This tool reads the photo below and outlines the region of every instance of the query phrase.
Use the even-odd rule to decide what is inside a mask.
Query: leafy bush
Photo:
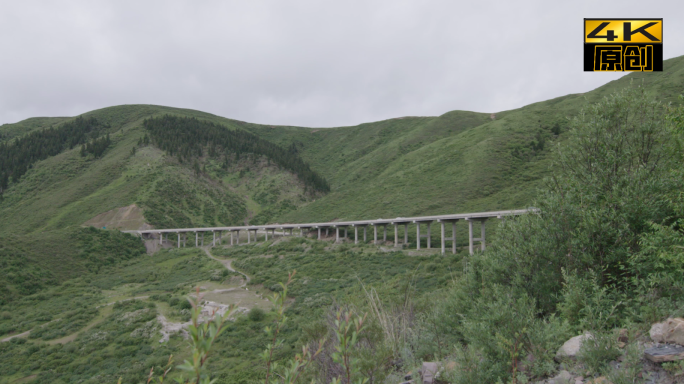
[[[253,307],[249,312],[248,314],[248,318],[252,321],[257,322],[262,321],[265,317],[265,312],[261,309],[257,307]]]
[[[556,148],[553,176],[547,180],[536,204],[540,212],[501,222],[498,237],[486,253],[468,256],[466,275],[458,280],[442,305],[440,323],[447,340],[468,345],[457,353],[462,364],[478,365],[475,353],[487,366],[488,377],[468,377],[474,383],[497,379],[517,381],[521,366],[520,357],[532,354],[534,363],[524,368],[529,376],[543,376],[553,373],[552,355],[573,330],[590,330],[596,336],[582,350],[582,360],[594,373],[603,370],[606,363],[619,355],[611,329],[640,316],[641,308],[652,300],[658,315],[672,312],[682,296],[682,219],[684,215],[679,198],[684,182],[678,163],[682,156],[672,149],[677,142],[670,127],[672,111],[649,98],[641,88],[630,88],[612,95],[582,112],[572,121],[567,143]],[[463,380],[456,375],[454,381]]]

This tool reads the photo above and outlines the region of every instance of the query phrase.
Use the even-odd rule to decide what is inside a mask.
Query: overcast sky
[[[583,17],[664,17],[664,59],[684,55],[684,1],[465,1],[397,0],[335,1],[253,0],[231,1],[0,1],[0,125],[36,116],[74,116],[94,109],[123,104],[154,104],[195,109],[249,122],[322,127],[350,125],[396,117],[439,115],[455,109],[493,113],[572,93],[586,92],[623,75],[582,72]]]

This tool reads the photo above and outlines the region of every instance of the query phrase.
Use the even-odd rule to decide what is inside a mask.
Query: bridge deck
[[[524,209],[520,210],[512,210],[472,213],[430,216],[408,217],[400,217],[389,219],[383,219],[333,222],[293,224],[277,224],[242,226],[212,227],[194,228],[160,229],[121,231],[125,233],[132,233],[141,235],[146,234],[180,233],[195,232],[234,231],[250,230],[295,229],[320,228],[329,228],[367,226],[369,225],[373,226],[395,224],[421,223],[432,222],[450,222],[460,220],[481,220],[491,218],[500,218],[506,216],[510,216],[521,215],[529,212],[536,211],[533,209]]]

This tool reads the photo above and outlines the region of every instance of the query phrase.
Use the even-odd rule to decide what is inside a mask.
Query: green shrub
[[[621,354],[617,346],[617,338],[610,332],[594,332],[591,337],[584,338],[577,357],[579,362],[583,363],[590,374],[597,374],[604,371],[608,363],[618,358]]]
[[[250,310],[248,314],[248,318],[252,321],[257,322],[262,321],[265,317],[265,312],[261,309],[257,307],[255,307]]]

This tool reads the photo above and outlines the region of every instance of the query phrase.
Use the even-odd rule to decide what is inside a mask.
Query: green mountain
[[[94,118],[106,127],[98,132],[111,135],[111,144],[101,157],[81,157],[78,148],[66,149],[57,155],[35,162],[20,180],[9,184],[0,203],[0,216],[13,219],[0,221],[0,233],[24,233],[57,229],[82,224],[102,213],[134,204],[141,207],[146,222],[159,227],[278,222],[297,222],[385,217],[520,208],[533,203],[535,190],[544,176],[551,172],[547,154],[552,146],[563,140],[567,121],[584,106],[621,87],[641,85],[664,102],[677,102],[676,96],[684,91],[684,56],[666,61],[663,73],[631,74],[585,94],[569,95],[508,111],[489,114],[455,111],[436,117],[404,117],[349,127],[329,128],[310,128],[250,124],[197,111],[148,105],[128,105],[105,108],[84,114],[83,118]],[[321,175],[330,185],[330,193],[309,192],[295,173],[259,154],[247,155],[226,165],[221,157],[196,156],[201,172],[195,172],[193,159],[181,163],[173,156],[153,145],[138,145],[148,132],[143,126],[143,120],[167,114],[192,118],[249,133],[297,154],[315,172]],[[0,127],[0,132],[10,146],[14,138],[52,126],[58,128],[76,118],[34,118]]]
[[[405,312],[433,327],[439,339],[438,322],[428,308],[471,269],[466,253],[442,256],[425,251],[390,250],[367,244],[337,244],[300,238],[276,239],[240,247],[163,249],[148,258],[144,244],[134,237],[114,231],[96,229],[231,225],[372,218],[518,208],[534,204],[535,192],[551,169],[551,148],[567,138],[568,121],[584,107],[621,88],[641,86],[664,103],[681,103],[677,96],[684,93],[684,56],[666,61],[663,73],[631,74],[585,94],[569,95],[508,111],[487,114],[453,110],[439,117],[404,117],[350,127],[312,128],[251,124],[192,110],[146,105],[124,105],[93,111],[77,117],[34,118],[0,128],[0,383],[29,382],[69,383],[144,382],[151,367],[159,374],[172,354],[177,364],[191,357],[187,341],[177,333],[161,338],[161,331],[189,320],[187,294],[198,286],[208,300],[223,304],[238,303],[251,314],[237,318],[217,342],[208,369],[220,384],[258,382],[265,376],[259,356],[270,341],[262,330],[273,323],[275,314],[257,310],[269,308],[262,295],[278,292],[289,271],[299,271],[289,290],[288,325],[280,335],[284,341],[274,358],[285,363],[304,343],[328,335],[334,307],[345,306],[384,311],[385,321]],[[370,375],[377,366],[413,369],[410,361],[399,362],[391,350],[377,349],[363,358]],[[384,339],[377,322],[368,329],[363,343]],[[559,328],[556,339],[543,347],[553,354],[568,331]],[[226,261],[251,277],[249,282],[226,268]],[[435,358],[434,353],[415,349],[415,360]],[[444,344],[416,334],[418,344]],[[408,241],[416,241],[412,230]]]

